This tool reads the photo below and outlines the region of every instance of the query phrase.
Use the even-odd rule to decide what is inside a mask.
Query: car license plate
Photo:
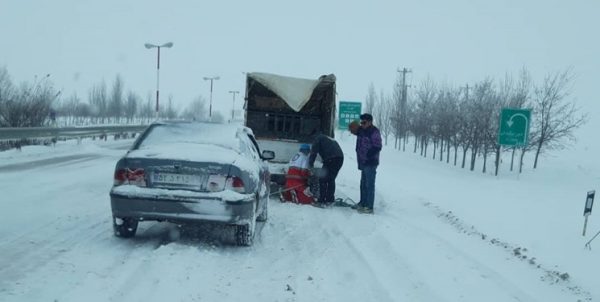
[[[202,177],[197,175],[176,174],[170,173],[153,173],[153,182],[167,184],[187,185],[192,186],[200,186],[202,181]]]

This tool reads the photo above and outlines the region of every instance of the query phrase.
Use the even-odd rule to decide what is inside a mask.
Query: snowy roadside
[[[113,140],[109,140],[105,141],[101,140],[84,139],[80,144],[75,140],[60,141],[53,145],[46,146],[38,145],[25,146],[20,149],[12,149],[0,152],[0,167],[48,159],[56,157],[64,157],[79,154],[122,154],[133,144],[133,139]]]
[[[520,176],[508,173],[498,177],[467,171],[407,152],[385,148],[378,173],[375,215],[364,215],[347,208],[323,209],[271,201],[270,219],[260,226],[255,245],[250,248],[234,247],[211,230],[180,227],[166,223],[142,223],[137,236],[129,241],[112,236],[108,195],[112,181],[112,167],[124,150],[84,143],[64,148],[57,156],[96,152],[104,155],[88,161],[37,169],[0,173],[0,188],[5,196],[0,203],[0,219],[5,225],[0,232],[0,254],[5,255],[0,261],[0,301],[58,300],[63,301],[108,301],[128,299],[138,301],[238,301],[244,299],[251,301],[559,301],[590,301],[599,295],[592,268],[600,265],[596,250],[585,251],[582,244],[590,238],[581,236],[583,202],[580,188],[589,185],[588,176],[576,168],[557,161],[536,172],[527,171]],[[353,137],[340,135],[339,140],[347,155],[338,180],[338,189],[355,200],[358,195],[359,174],[355,164]],[[26,150],[9,161],[25,162],[31,158]],[[592,215],[588,232],[599,229],[600,225]]]

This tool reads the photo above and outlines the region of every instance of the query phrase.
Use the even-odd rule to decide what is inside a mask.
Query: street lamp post
[[[229,91],[229,93],[232,93],[233,97],[232,112],[231,121],[235,120],[234,119],[235,102],[235,97],[237,93],[238,95],[239,91]]]
[[[213,81],[215,80],[219,80],[220,78],[219,76],[216,76],[212,77],[203,77],[204,80],[210,81],[210,94],[209,113],[209,119],[211,119],[212,115],[212,101],[213,85]]]
[[[172,41],[161,45],[156,45],[148,43],[147,42],[144,46],[148,49],[157,48],[157,74],[156,95],[156,105],[155,109],[156,113],[156,118],[158,121],[159,115],[159,79],[160,59],[160,50],[162,47],[171,48],[173,45]]]

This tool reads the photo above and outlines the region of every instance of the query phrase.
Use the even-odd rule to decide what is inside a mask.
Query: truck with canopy
[[[303,143],[311,143],[314,134],[319,133],[334,137],[336,106],[336,78],[334,74],[323,75],[315,79],[304,79],[267,73],[247,72],[245,98],[245,126],[252,129],[261,149],[275,150],[275,159],[271,160],[271,180],[276,182],[281,183],[288,162]]]

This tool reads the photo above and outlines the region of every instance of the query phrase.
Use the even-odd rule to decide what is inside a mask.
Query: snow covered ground
[[[592,301],[600,298],[600,289],[596,271],[600,264],[600,238],[592,244],[592,251],[583,246],[600,228],[598,214],[590,216],[587,235],[582,237],[583,211],[586,191],[599,188],[600,167],[585,150],[575,155],[568,153],[543,158],[538,169],[532,171],[529,157],[523,175],[508,171],[508,164],[503,164],[499,177],[470,171],[408,152],[400,152],[388,147],[384,149],[378,174],[375,215],[363,215],[347,208],[326,209],[281,203],[276,199],[271,200],[269,221],[259,224],[255,244],[248,248],[234,246],[229,239],[231,234],[215,225],[180,227],[166,223],[143,222],[135,239],[122,239],[113,237],[108,193],[111,186],[114,165],[131,141],[108,141],[60,142],[54,147],[27,147],[0,153],[0,301],[437,301]],[[355,162],[353,137],[343,134],[339,137],[347,156],[338,180],[338,189],[354,199],[358,196],[359,175]]]

